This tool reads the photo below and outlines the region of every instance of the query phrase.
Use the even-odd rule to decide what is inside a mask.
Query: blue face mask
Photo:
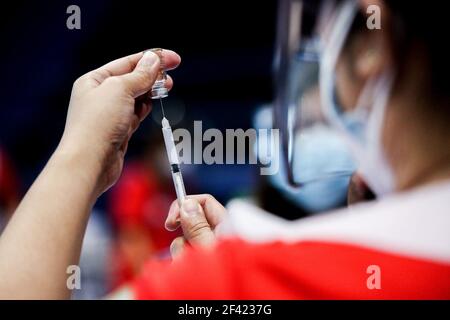
[[[303,184],[298,188],[291,187],[286,181],[284,174],[284,163],[280,162],[279,170],[277,174],[268,177],[269,182],[282,193],[284,197],[301,208],[311,213],[317,213],[333,209],[345,203],[350,176],[356,169],[350,153],[345,142],[337,132],[323,123],[317,123],[301,131],[294,140],[293,171],[296,179]],[[271,126],[272,120],[271,107],[261,109],[255,114],[254,121],[255,128],[267,128]]]
[[[283,167],[280,167],[280,173],[269,177],[273,185],[282,192],[284,196],[302,208],[311,213],[317,213],[333,209],[344,204],[346,200],[348,187],[351,175],[356,170],[350,153],[345,143],[339,135],[333,130],[322,124],[317,124],[305,130],[301,133],[301,137],[295,139],[296,143],[294,147],[295,152],[293,160],[293,165],[294,173],[298,173],[301,179],[297,179],[303,184],[300,188],[291,188],[285,181],[282,174]]]

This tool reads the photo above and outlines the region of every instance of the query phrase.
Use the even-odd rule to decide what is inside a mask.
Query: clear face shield
[[[385,162],[380,152],[379,133],[391,82],[389,76],[385,74],[367,81],[362,87],[357,104],[350,107],[341,107],[336,87],[336,67],[359,10],[357,1],[309,0],[280,0],[279,7],[275,68],[276,97],[274,107],[273,127],[280,130],[280,149],[283,168],[290,186],[301,187],[311,183],[349,177],[357,170],[362,172],[364,178],[368,178],[369,186],[380,196],[392,187],[391,177],[387,174],[373,179],[366,174],[378,168]]]

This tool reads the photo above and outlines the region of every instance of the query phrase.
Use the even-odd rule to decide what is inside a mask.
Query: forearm
[[[135,98],[147,96],[160,72],[161,66],[159,57],[152,51],[138,53],[115,60],[78,78],[74,84],[69,105],[64,133],[58,148],[17,209],[0,239],[0,298],[70,298],[70,292],[67,287],[67,267],[78,263],[83,237],[89,214],[97,197],[118,180],[123,164],[124,156],[130,137],[151,110],[150,98],[139,100]],[[180,56],[169,50],[164,50],[165,58],[164,68],[173,69],[180,63]],[[172,85],[168,80],[168,90]]]
[[[70,297],[70,292],[67,287],[66,282],[68,276],[66,272],[68,265],[78,264],[83,237],[89,214],[98,194],[96,186],[99,168],[94,162],[85,163],[90,160],[75,153],[65,152],[58,150],[53,155],[44,169],[25,196],[0,238],[0,298],[43,298],[58,299]]]

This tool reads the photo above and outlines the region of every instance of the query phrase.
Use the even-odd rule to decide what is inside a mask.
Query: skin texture
[[[174,239],[171,245],[170,250],[173,258],[179,257],[184,247],[188,244],[195,246],[209,246],[215,243],[215,239],[214,230],[226,216],[226,209],[212,196],[208,194],[202,194],[200,195],[191,195],[183,202],[180,209],[178,201],[174,201],[171,206],[168,215],[165,225],[167,230],[173,231],[181,226],[184,237],[178,237]]]
[[[0,299],[62,299],[71,297],[66,285],[68,266],[78,264],[82,241],[89,214],[96,199],[117,180],[122,169],[124,157],[129,139],[140,123],[149,114],[151,106],[148,99],[141,97],[150,90],[159,69],[160,62],[158,57],[151,52],[145,54],[141,52],[112,62],[79,78],[74,83],[63,137],[55,152],[20,204],[6,228],[0,239]],[[165,65],[169,68],[174,68],[179,64],[180,58],[175,52],[164,50]],[[168,88],[172,86],[172,81],[168,80]]]

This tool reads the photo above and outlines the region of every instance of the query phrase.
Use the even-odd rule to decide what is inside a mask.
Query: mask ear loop
[[[320,66],[320,92],[323,111],[330,124],[339,130],[347,142],[358,163],[360,171],[366,178],[369,185],[377,195],[382,196],[392,191],[394,187],[394,181],[392,172],[382,151],[381,136],[385,108],[389,97],[393,81],[393,77],[390,72],[386,72],[377,79],[371,79],[367,81],[357,101],[354,115],[368,120],[364,138],[366,145],[362,144],[349,133],[334,104],[334,71],[339,57],[357,12],[357,4],[353,1],[346,1],[341,5],[328,41],[324,48]],[[373,108],[369,110],[367,101],[371,101]],[[372,174],[376,174],[376,178],[372,179]]]
[[[333,20],[334,25],[330,35],[329,40],[325,43],[321,43],[324,45],[320,61],[319,76],[320,95],[322,103],[321,104],[324,115],[330,124],[338,130],[344,138],[353,154],[358,152],[358,147],[355,142],[351,139],[350,135],[336,107],[335,100],[335,85],[334,72],[336,64],[357,12],[357,7],[354,1],[345,1],[338,9],[338,14]],[[363,92],[364,97],[368,92],[365,88]]]
[[[393,84],[394,78],[392,72],[384,72],[379,78],[373,91],[375,100],[374,101],[373,108],[367,123],[366,136],[367,146],[364,150],[365,159],[362,163],[360,169],[363,175],[365,174],[371,181],[371,186],[378,196],[382,197],[394,191],[395,186],[394,175],[383,150],[382,141],[382,134],[386,108]],[[371,174],[376,174],[376,179],[370,179]]]

